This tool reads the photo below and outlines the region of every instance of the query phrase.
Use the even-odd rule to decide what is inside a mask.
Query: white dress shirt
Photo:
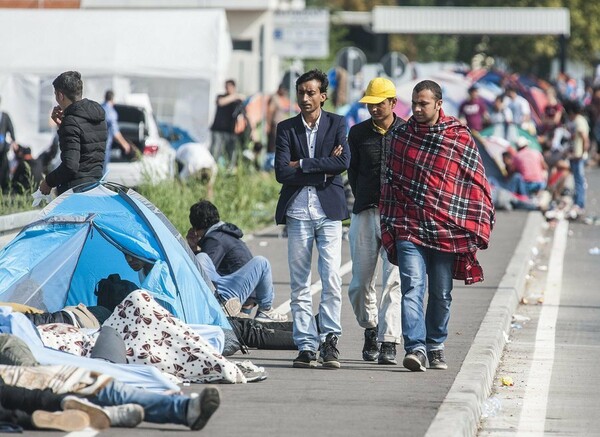
[[[297,220],[315,220],[327,217],[322,207],[314,186],[305,186],[299,193],[289,206],[286,215]],[[312,129],[307,123],[302,115],[301,118],[305,128],[309,153],[309,158],[314,158],[315,152],[317,134],[322,113],[322,111]],[[300,160],[300,167],[302,167],[302,160]]]

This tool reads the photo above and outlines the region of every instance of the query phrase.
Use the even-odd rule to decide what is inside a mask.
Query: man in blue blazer
[[[337,344],[341,331],[341,278],[339,273],[341,261],[342,221],[349,217],[341,175],[348,167],[351,158],[346,136],[347,129],[343,117],[321,110],[327,96],[328,78],[321,70],[311,70],[300,76],[296,82],[297,101],[301,111],[299,115],[279,123],[277,129],[275,164],[276,178],[282,185],[276,212],[277,224],[287,224],[288,240],[288,257],[291,291],[291,307],[293,319],[293,337],[299,353],[292,366],[302,368],[313,368],[317,366],[316,353],[318,349],[325,368],[336,369],[340,367]],[[322,288],[317,327],[312,308],[312,298],[310,293],[312,252],[315,243],[319,257],[318,268],[322,283]]]

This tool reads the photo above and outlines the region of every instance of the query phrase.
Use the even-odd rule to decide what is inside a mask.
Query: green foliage
[[[0,190],[0,215],[5,215],[20,212],[26,211],[34,209],[31,205],[33,201],[31,194],[16,195],[18,194],[3,194]]]
[[[398,34],[389,36],[389,50],[401,51],[412,61],[461,61],[469,64],[474,55],[480,53],[506,62],[510,69],[524,73],[532,73],[542,76],[549,75],[551,61],[559,56],[559,40],[558,36],[480,35],[416,35]],[[571,33],[567,43],[567,55],[569,59],[581,61],[591,67],[600,60],[600,2],[585,0],[506,0],[502,2],[495,0],[381,0],[377,1],[365,0],[307,0],[307,4],[322,7],[329,7],[333,10],[360,11],[370,11],[376,5],[422,6],[443,7],[561,7],[568,8],[570,12]],[[356,45],[361,48],[361,41],[345,42],[345,45]]]
[[[4,193],[4,195],[0,189],[0,215],[9,214],[34,209],[31,205],[33,201],[31,194],[36,191],[39,184],[35,182],[29,164],[25,163],[25,167],[26,177],[31,188],[29,190],[20,184],[16,185],[11,185],[8,193]]]
[[[222,168],[217,176],[213,190],[214,194],[211,201],[218,207],[222,220],[237,224],[245,233],[273,223],[276,204],[280,187],[272,173],[259,172],[248,166],[239,166],[236,171],[227,171]],[[178,180],[169,181],[153,186],[148,184],[138,187],[137,191],[159,208],[181,233],[185,236],[190,226],[188,217],[190,206],[199,200],[208,197],[207,184],[201,180],[193,178],[184,183]],[[35,209],[31,206],[32,200],[31,194],[21,195],[4,195],[0,194],[0,215],[15,213]]]
[[[216,179],[213,191],[214,195],[211,200],[219,210],[222,220],[234,223],[244,231],[249,232],[266,225],[274,223],[274,214],[280,186],[276,181],[273,174],[260,172],[245,166],[239,166],[236,171],[227,172],[222,168]],[[207,184],[197,179],[191,179],[187,182],[182,184],[179,180],[164,182],[155,186],[149,185],[139,186],[138,191],[160,209],[181,233],[184,237],[190,226],[188,217],[190,206],[201,199],[208,198]]]

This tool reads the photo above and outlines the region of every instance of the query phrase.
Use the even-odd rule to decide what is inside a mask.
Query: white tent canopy
[[[0,52],[4,61],[0,64],[0,83],[1,109],[9,113],[15,126],[17,141],[30,145],[37,153],[48,145],[53,131],[48,124],[50,109],[54,104],[51,82],[60,73],[67,70],[81,71],[84,82],[84,96],[101,102],[106,89],[114,89],[117,101],[124,100],[126,93],[148,93],[158,119],[172,122],[188,130],[200,140],[205,139],[214,104],[214,95],[222,89],[232,49],[225,13],[222,9],[91,10],[15,9],[0,13],[0,27],[6,37],[0,38]]]

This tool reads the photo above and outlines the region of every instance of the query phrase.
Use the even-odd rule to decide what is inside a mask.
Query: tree
[[[415,35],[399,34],[389,36],[388,49],[404,52],[411,61],[458,61],[470,63],[474,55],[481,53],[492,58],[504,60],[510,69],[524,73],[532,73],[546,77],[550,71],[551,61],[559,56],[559,46],[558,37],[549,35],[527,36],[463,35]],[[565,7],[569,9],[571,20],[571,34],[567,42],[567,52],[569,59],[580,61],[592,66],[600,60],[600,2],[585,0],[505,0],[500,5],[504,7]],[[329,7],[333,13],[337,10],[358,11],[370,11],[376,5],[426,6],[445,7],[450,6],[473,7],[498,7],[500,2],[493,0],[382,0],[377,1],[363,0],[307,0],[307,6]],[[365,41],[350,41],[347,28],[336,34],[338,26],[332,26],[332,37],[339,39],[331,42],[332,56],[344,45],[354,45],[364,49]]]

